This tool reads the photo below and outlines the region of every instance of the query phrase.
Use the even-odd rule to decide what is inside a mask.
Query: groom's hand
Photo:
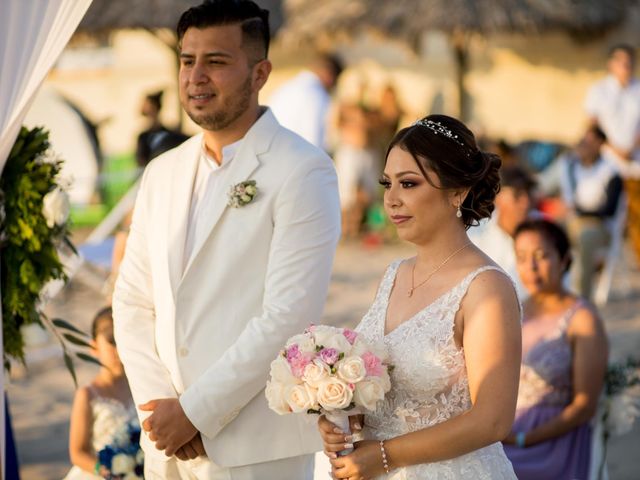
[[[150,440],[154,441],[157,449],[165,452],[168,457],[172,456],[183,446],[192,440],[198,432],[194,426],[185,414],[177,398],[166,398],[164,399],[155,399],[139,406],[140,410],[153,412],[150,416],[143,421],[142,428],[148,433]]]
[[[177,458],[181,460],[185,460],[194,459],[201,456],[206,456],[206,452],[203,445],[201,434],[198,432],[191,441],[181,447],[175,454]]]

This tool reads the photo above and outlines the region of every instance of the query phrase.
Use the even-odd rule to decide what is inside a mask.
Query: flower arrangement
[[[144,470],[144,454],[139,444],[140,438],[140,429],[138,425],[130,423],[125,425],[125,431],[120,435],[121,439],[116,439],[113,444],[108,445],[98,452],[98,461],[95,469],[97,474],[108,480],[129,480],[142,479]]]
[[[305,412],[325,415],[345,432],[349,431],[348,415],[366,410],[374,411],[391,387],[389,372],[392,368],[387,361],[387,353],[381,345],[369,345],[353,330],[328,326],[315,326],[311,325],[304,333],[291,337],[286,343],[285,347],[271,364],[270,379],[267,383],[265,394],[270,408],[280,415]]]
[[[604,465],[606,461],[607,443],[610,437],[628,433],[632,428],[635,421],[640,415],[640,361],[629,357],[626,361],[609,364],[605,377],[604,388],[604,395],[601,405],[601,420],[603,424],[603,444],[604,451],[599,471],[598,478],[603,478]]]
[[[67,342],[82,346],[89,346],[83,338],[85,334],[61,319],[49,320],[39,308],[42,288],[51,280],[67,280],[59,254],[59,249],[66,248],[75,253],[75,249],[68,238],[69,199],[66,193],[59,183],[59,173],[63,162],[51,150],[47,132],[41,128],[28,129],[23,126],[10,153],[0,181],[0,261],[2,314],[3,324],[4,368],[9,370],[11,358],[24,363],[24,341],[21,331],[22,326],[35,323],[48,326],[56,335],[63,347],[65,362],[75,381],[73,363],[66,347]],[[75,355],[84,360],[96,361],[89,356],[78,351]]]
[[[228,205],[234,208],[238,208],[244,206],[253,201],[254,198],[257,194],[258,190],[256,185],[256,181],[252,180],[247,180],[232,186],[228,193]]]

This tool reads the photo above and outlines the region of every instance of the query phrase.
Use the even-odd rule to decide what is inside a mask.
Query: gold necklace
[[[425,280],[414,286],[414,282],[415,268],[417,261],[414,264],[412,268],[411,283],[411,288],[407,291],[407,296],[410,297],[413,295],[414,290],[420,287],[429,281],[435,273],[439,271],[451,259],[457,254],[470,245],[471,245],[471,242],[468,242],[448,256],[442,263],[429,274]]]

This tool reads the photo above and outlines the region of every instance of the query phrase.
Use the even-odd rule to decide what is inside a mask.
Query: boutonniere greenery
[[[234,208],[242,207],[252,202],[256,195],[257,195],[258,189],[254,180],[248,180],[239,183],[231,187],[228,194],[229,199],[228,201],[228,205]]]

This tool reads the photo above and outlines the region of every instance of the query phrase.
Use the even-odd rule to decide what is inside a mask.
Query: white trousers
[[[155,460],[149,457],[145,458],[145,480],[313,480],[314,470],[314,455],[306,455],[250,465],[237,467],[227,468],[219,466],[205,458],[183,461],[177,460],[175,457],[167,461]]]

